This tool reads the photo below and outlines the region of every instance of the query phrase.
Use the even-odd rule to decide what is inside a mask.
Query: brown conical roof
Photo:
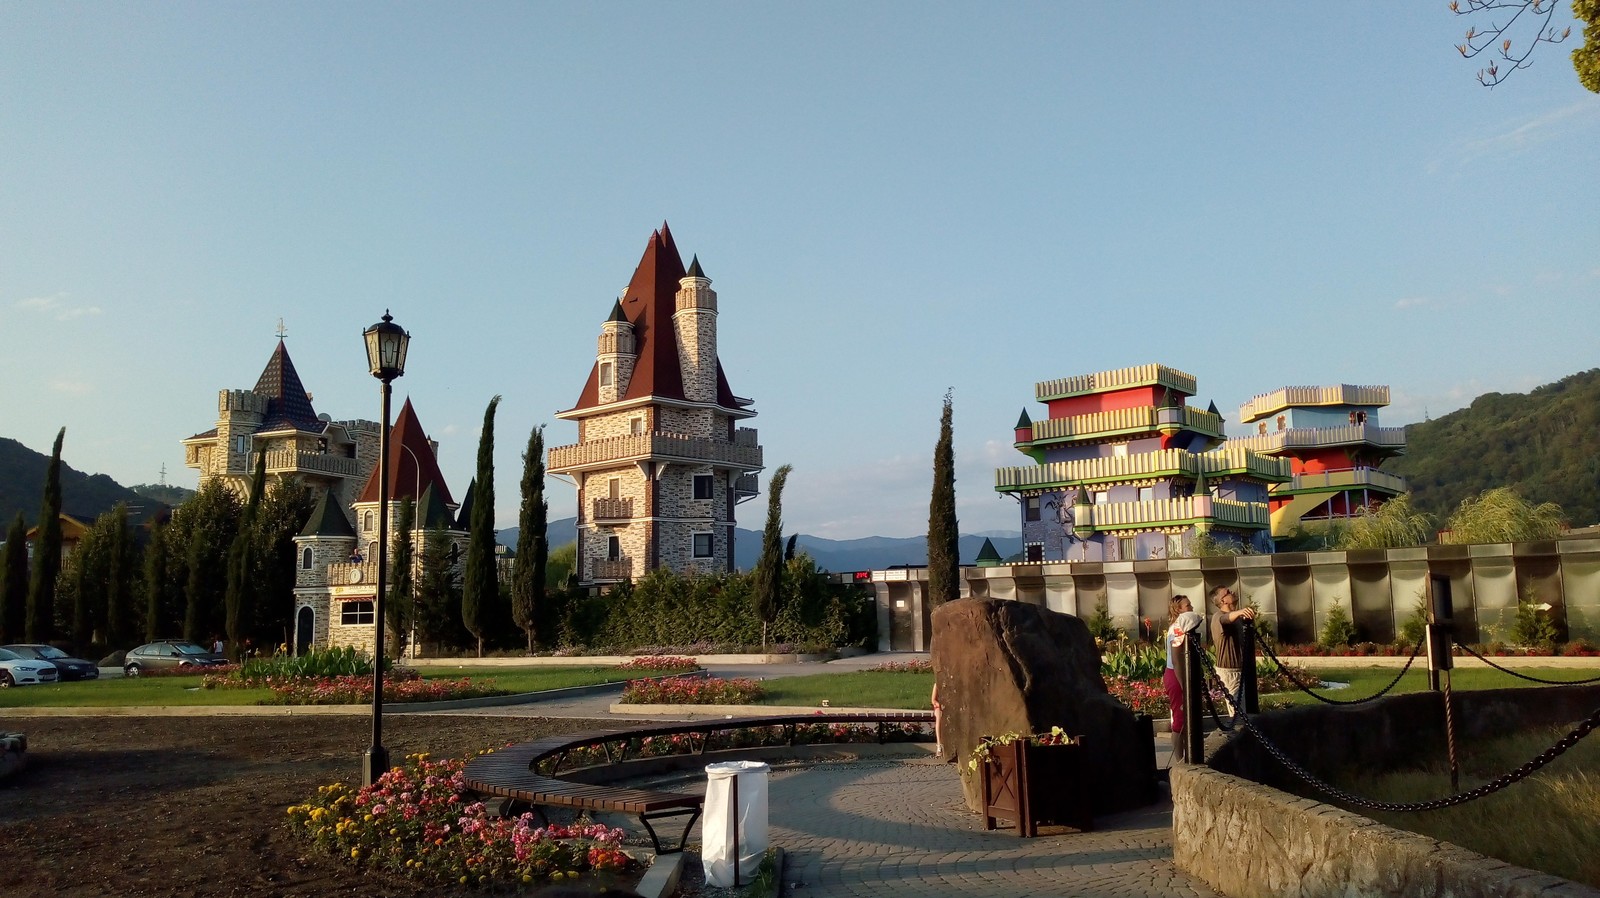
[[[298,429],[320,434],[325,428],[325,423],[319,420],[306,391],[290,358],[282,338],[259,378],[253,392],[268,397],[267,411],[260,431],[271,431],[291,426]]]
[[[444,504],[452,504],[451,495],[440,471],[432,448],[408,397],[391,431],[389,443],[389,499],[394,502],[408,497],[416,501],[421,498],[420,494],[432,486]],[[379,502],[379,468],[375,467],[357,502]]]

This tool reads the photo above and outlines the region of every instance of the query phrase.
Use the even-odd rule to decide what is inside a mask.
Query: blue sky
[[[735,394],[754,397],[768,465],[794,464],[784,507],[787,529],[833,538],[923,533],[941,396],[954,388],[959,513],[964,531],[1016,528],[1015,503],[992,492],[994,467],[1021,463],[1010,430],[1039,380],[1156,361],[1185,369],[1231,421],[1249,396],[1286,384],[1389,383],[1388,425],[1448,413],[1485,391],[1516,392],[1595,366],[1600,279],[1600,97],[1581,89],[1560,46],[1491,92],[1452,48],[1468,25],[1439,3],[1214,5],[1202,10],[1123,4],[592,4],[0,3],[0,433],[42,451],[65,425],[67,463],[123,481],[194,483],[178,441],[214,424],[216,390],[252,387],[285,321],[289,350],[320,412],[376,419],[378,386],[366,373],[359,333],[389,309],[414,338],[399,396],[411,396],[457,491],[472,477],[482,409],[497,392],[497,519],[514,525],[521,452],[533,425],[548,422],[547,445],[574,443],[577,427],[552,416],[576,402],[603,322],[653,231],[667,219],[685,256],[697,253],[720,295],[720,356]],[[552,478],[551,515],[573,514],[574,490]],[[740,507],[740,525],[760,529],[765,498]]]

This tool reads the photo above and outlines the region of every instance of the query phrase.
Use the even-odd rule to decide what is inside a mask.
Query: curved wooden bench
[[[798,725],[822,723],[877,724],[879,743],[886,741],[887,728],[895,724],[932,724],[932,712],[903,712],[880,714],[844,713],[740,717],[610,729],[557,735],[518,744],[471,759],[465,766],[466,786],[479,794],[506,798],[512,803],[526,805],[543,816],[542,806],[560,806],[586,811],[616,812],[637,816],[650,836],[656,854],[681,852],[703,808],[704,795],[648,790],[564,780],[556,776],[574,749],[601,747],[608,765],[626,761],[631,740],[689,734],[694,755],[706,755],[715,733],[756,728],[785,727],[789,746],[795,744]],[[676,848],[664,852],[652,821],[682,815],[690,816]],[[693,736],[699,736],[698,747],[693,746]]]

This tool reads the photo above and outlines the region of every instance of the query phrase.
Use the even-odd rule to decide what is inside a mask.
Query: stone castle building
[[[681,571],[733,571],[734,562],[735,506],[756,496],[763,461],[755,430],[737,424],[755,415],[751,400],[732,394],[717,354],[718,297],[696,256],[686,270],[667,225],[653,233],[630,282],[601,328],[595,362],[575,406],[555,416],[578,424],[578,443],[550,449],[548,471],[570,477],[578,489],[578,576],[580,584],[594,586],[633,579],[661,566]]]
[[[460,511],[437,465],[437,443],[428,438],[409,400],[405,402],[391,430],[389,446],[389,507],[380,510],[378,496],[379,423],[365,420],[339,421],[317,414],[281,339],[253,390],[220,390],[216,426],[184,440],[186,464],[198,470],[201,485],[217,479],[242,496],[248,491],[258,455],[265,455],[268,480],[297,477],[314,488],[318,496],[315,509],[297,538],[294,650],[346,646],[373,650],[378,514],[387,513],[391,544],[400,537],[395,520],[403,500],[415,502],[415,524],[410,536],[417,558],[430,529],[442,528],[457,546],[464,546],[468,535],[455,522]]]

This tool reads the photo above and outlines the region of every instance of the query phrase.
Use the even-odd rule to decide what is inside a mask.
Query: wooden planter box
[[[1088,773],[1081,744],[1041,745],[1019,740],[1011,743],[992,745],[990,760],[979,767],[986,830],[995,830],[997,817],[1015,821],[1021,837],[1035,837],[1040,824],[1060,825],[1089,832],[1093,827]]]

